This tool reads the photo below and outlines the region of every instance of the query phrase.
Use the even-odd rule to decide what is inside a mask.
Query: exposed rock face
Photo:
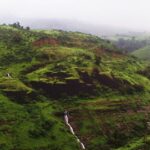
[[[18,102],[19,103],[27,103],[33,101],[37,99],[37,93],[34,92],[28,93],[25,91],[5,91],[4,93],[14,101]]]
[[[97,73],[94,74],[95,79],[97,79],[100,83],[101,84],[105,86],[107,86],[113,89],[116,89],[122,92],[126,92],[131,93],[134,91],[138,91],[139,92],[144,90],[144,87],[142,85],[134,84],[133,85],[129,82],[126,80],[121,79],[117,78],[113,75],[109,75],[103,74],[97,72]]]
[[[113,75],[110,75],[98,72],[95,71],[93,74],[89,75],[89,73],[85,71],[78,70],[78,77],[75,77],[71,76],[71,74],[67,72],[49,72],[45,73],[43,77],[47,80],[32,81],[30,82],[33,88],[39,90],[43,93],[48,95],[49,96],[57,98],[67,95],[70,96],[82,96],[95,95],[100,94],[100,92],[98,88],[99,86],[103,87],[107,87],[112,89],[113,90],[117,90],[121,92],[122,93],[126,93],[131,94],[136,91],[141,92],[144,90],[143,86],[136,84],[131,84],[129,81],[118,78]]]
[[[43,93],[44,93],[52,97],[58,98],[66,95],[71,96],[79,95],[82,96],[86,96],[88,94],[92,94],[93,92],[92,86],[77,82],[78,81],[70,81],[66,83],[59,83],[53,84],[41,82],[31,82],[32,86],[36,89],[41,89]]]

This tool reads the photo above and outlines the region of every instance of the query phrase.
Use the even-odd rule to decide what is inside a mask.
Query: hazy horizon
[[[149,17],[150,13],[149,4],[150,6],[150,1],[146,0],[121,0],[123,1],[117,0],[87,0],[89,1],[83,0],[54,0],[56,1],[48,0],[21,0],[23,1],[17,0],[0,0],[0,20],[1,24],[4,23],[10,23],[18,21],[22,22],[26,24],[35,20],[64,20],[69,21],[80,22],[83,24],[89,24],[95,26],[104,26],[116,28],[132,30],[137,31],[150,31],[150,19]]]

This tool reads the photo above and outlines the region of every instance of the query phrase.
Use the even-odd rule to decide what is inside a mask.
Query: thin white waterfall
[[[67,111],[65,111],[64,114],[64,119],[66,124],[69,128],[71,133],[75,136],[77,141],[80,145],[83,150],[85,149],[85,146],[75,134],[75,133],[72,126],[70,125],[69,120],[67,113]]]

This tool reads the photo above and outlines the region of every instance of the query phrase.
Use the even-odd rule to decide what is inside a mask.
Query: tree
[[[10,24],[10,26],[20,29],[23,29],[23,25],[22,27],[19,22],[15,22],[17,23]]]
[[[30,28],[31,27],[26,27],[26,31],[27,29],[29,32]]]

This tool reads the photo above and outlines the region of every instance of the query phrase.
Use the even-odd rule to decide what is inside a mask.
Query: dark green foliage
[[[130,53],[138,49],[145,47],[147,45],[149,45],[149,40],[147,39],[143,40],[135,39],[135,37],[131,38],[133,39],[126,39],[120,38],[115,42],[114,42],[119,49],[120,47],[120,50],[125,52],[126,53]]]
[[[15,27],[13,28],[23,29],[23,25],[22,27],[19,22],[17,22],[12,24],[9,26]]]
[[[22,39],[21,35],[19,33],[15,33],[15,35],[14,33],[10,40],[10,42],[19,44],[20,42],[21,44]]]

